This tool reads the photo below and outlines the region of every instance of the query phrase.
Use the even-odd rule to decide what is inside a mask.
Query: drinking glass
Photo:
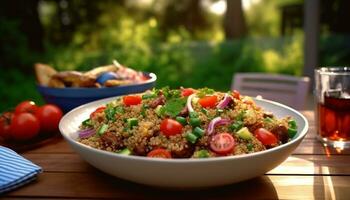
[[[317,107],[316,112],[316,116],[317,138],[324,143],[324,145],[332,146],[336,148],[345,148],[350,147],[350,67],[323,67],[315,70],[315,92]]]

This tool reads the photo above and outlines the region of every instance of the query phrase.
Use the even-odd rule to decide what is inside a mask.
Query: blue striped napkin
[[[0,194],[11,190],[21,186],[35,179],[39,173],[43,170],[38,166],[14,152],[13,150],[0,146]]]

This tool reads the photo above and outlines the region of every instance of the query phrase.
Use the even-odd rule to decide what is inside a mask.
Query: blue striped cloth
[[[0,146],[0,194],[11,190],[21,186],[35,179],[39,173],[43,170],[38,166],[14,152],[13,150]]]

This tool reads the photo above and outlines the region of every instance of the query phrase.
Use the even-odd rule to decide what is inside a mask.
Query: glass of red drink
[[[324,144],[338,148],[343,148],[350,147],[350,67],[323,67],[315,70],[315,91],[317,107],[316,116],[317,136]]]

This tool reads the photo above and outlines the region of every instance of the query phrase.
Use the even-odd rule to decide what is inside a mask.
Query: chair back
[[[243,95],[253,96],[254,97],[258,95],[262,96],[262,98],[271,100],[279,102],[285,104],[294,108],[300,110],[304,109],[306,103],[309,87],[310,79],[307,77],[298,77],[287,75],[272,74],[258,73],[236,73],[233,77],[231,88],[239,91]]]

